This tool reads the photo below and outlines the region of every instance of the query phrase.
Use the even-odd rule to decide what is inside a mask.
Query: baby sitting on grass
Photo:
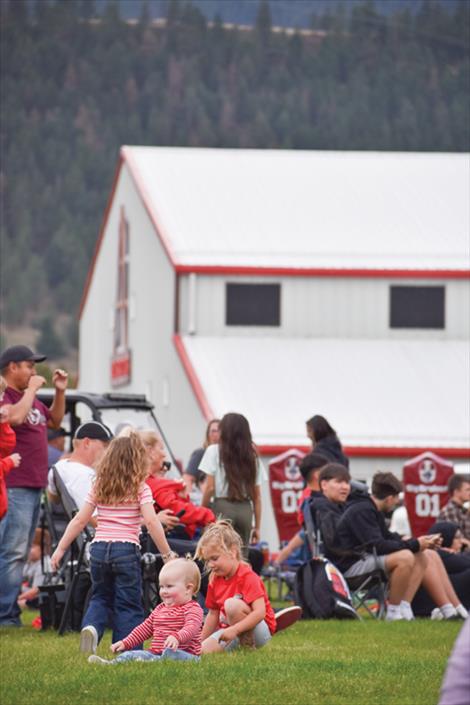
[[[111,651],[119,654],[114,660],[108,660],[93,654],[89,656],[88,662],[104,665],[113,665],[129,661],[153,661],[165,659],[180,660],[199,660],[201,652],[201,636],[203,617],[203,612],[199,604],[193,599],[200,589],[200,572],[195,562],[190,559],[179,558],[164,564],[159,576],[159,591],[162,601],[142,624],[138,625],[127,637],[111,645]],[[151,637],[151,645],[149,650],[130,650]]]

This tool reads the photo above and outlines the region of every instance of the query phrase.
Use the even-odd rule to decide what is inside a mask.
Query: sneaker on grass
[[[302,612],[301,607],[294,605],[283,609],[275,613],[276,625],[276,633],[281,631],[289,627],[301,618]]]
[[[95,627],[91,625],[87,625],[81,630],[80,639],[80,651],[83,653],[91,653],[95,654],[97,649],[98,641],[98,635]]]
[[[444,618],[440,609],[438,608],[440,607],[437,607],[433,609],[431,613],[431,620],[443,620]]]
[[[88,663],[90,663],[102,665],[111,665],[112,661],[105,659],[100,657],[95,654],[93,654],[88,657]]]

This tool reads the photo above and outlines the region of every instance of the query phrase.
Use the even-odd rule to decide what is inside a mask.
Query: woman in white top
[[[231,520],[235,529],[240,534],[246,553],[249,542],[259,542],[261,514],[261,495],[260,488],[263,470],[254,447],[248,421],[243,415],[236,413],[227,413],[220,422],[220,438],[218,444],[210,445],[206,450],[198,468],[207,475],[201,505],[208,507],[212,497],[214,502],[212,508],[216,516]]]

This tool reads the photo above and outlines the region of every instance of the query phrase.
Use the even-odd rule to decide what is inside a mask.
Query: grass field
[[[125,664],[113,668],[90,665],[78,650],[78,634],[69,634],[59,638],[55,632],[38,632],[29,627],[0,630],[0,705],[151,705],[436,705],[447,659],[462,623],[419,620],[413,623],[383,623],[369,619],[362,622],[304,621],[279,634],[263,650],[205,657],[200,663]],[[99,648],[99,655],[109,656],[110,635],[106,634]]]

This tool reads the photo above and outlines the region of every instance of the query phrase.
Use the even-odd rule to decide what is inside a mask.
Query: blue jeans
[[[147,650],[139,650],[127,651],[121,654],[115,659],[112,662],[113,664],[132,661],[148,661],[167,660],[190,661],[199,661],[200,657],[179,649],[174,651],[170,649],[165,649],[161,655],[155,654]]]
[[[99,541],[91,544],[90,552],[91,562],[92,593],[89,605],[82,621],[82,627],[92,625],[96,628],[99,641],[102,637],[108,620],[108,610],[112,610],[113,620],[113,632],[112,639],[113,643],[123,639],[137,626],[144,621],[144,613],[142,603],[142,597],[140,547],[130,542],[113,542]]]
[[[8,510],[6,515],[0,523],[0,626],[21,626],[20,615],[21,611],[17,604],[17,598],[21,588],[24,567],[38,521],[40,508],[41,494],[42,490],[34,488],[15,488],[8,488]]]

